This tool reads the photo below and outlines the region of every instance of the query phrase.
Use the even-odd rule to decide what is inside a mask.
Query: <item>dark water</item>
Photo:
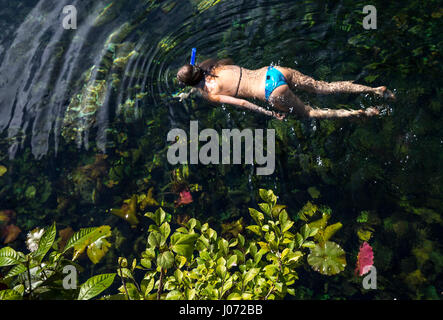
[[[9,170],[0,179],[0,210],[11,209],[17,213],[17,225],[25,231],[57,221],[59,227],[81,227],[110,224],[120,243],[95,270],[113,270],[118,255],[135,256],[144,249],[146,225],[142,222],[134,232],[125,221],[109,214],[108,209],[120,207],[125,199],[154,187],[155,199],[166,201],[169,213],[191,215],[214,225],[248,216],[247,208],[255,205],[258,188],[272,188],[294,217],[307,200],[332,207],[334,220],[344,224],[337,238],[347,252],[348,269],[338,276],[326,278],[308,270],[300,273],[299,298],[390,299],[439,299],[443,290],[442,212],[443,202],[442,162],[443,144],[441,60],[442,46],[442,10],[436,1],[372,2],[377,8],[377,30],[365,30],[362,26],[364,1],[198,1],[65,1],[0,1],[0,163]],[[335,120],[299,120],[293,117],[281,122],[226,106],[216,108],[198,98],[181,102],[171,96],[180,89],[174,79],[178,67],[189,61],[191,47],[198,48],[198,59],[231,57],[239,65],[252,70],[271,64],[294,68],[317,79],[328,81],[351,80],[371,86],[385,85],[396,93],[397,101],[390,102],[367,95],[344,95],[320,96],[296,92],[305,102],[320,107],[361,108],[377,105],[382,111],[382,117],[365,121]],[[252,166],[190,165],[189,183],[200,184],[202,190],[193,194],[194,203],[174,210],[170,184],[173,167],[166,160],[167,132],[176,127],[189,131],[189,120],[199,120],[199,128],[272,128],[276,130],[276,170],[272,176],[255,176]],[[373,235],[369,242],[374,247],[379,290],[362,291],[360,282],[353,277],[353,266],[359,245],[357,216],[367,210],[373,221]],[[78,13],[77,30],[63,30],[63,7],[69,4],[76,6]],[[26,236],[23,232],[13,245],[19,248]],[[314,200],[309,192],[314,186],[321,194]]]

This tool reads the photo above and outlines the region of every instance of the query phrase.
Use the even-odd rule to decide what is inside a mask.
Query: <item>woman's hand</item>
[[[273,112],[273,116],[277,119],[281,121],[286,117],[286,114],[279,113],[275,112]]]

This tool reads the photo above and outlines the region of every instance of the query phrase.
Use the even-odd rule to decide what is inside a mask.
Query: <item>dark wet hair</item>
[[[179,81],[181,83],[188,86],[194,86],[198,84],[204,77],[206,73],[207,72],[198,66],[194,66],[190,64],[186,64],[180,68],[177,74],[177,78]]]
[[[223,59],[218,61],[214,59],[209,59],[199,64],[194,66],[190,64],[186,64],[180,68],[177,74],[177,78],[181,84],[189,86],[195,86],[207,75],[215,77],[217,76],[211,74],[211,71],[216,67],[222,65],[226,65],[233,64],[232,59]]]

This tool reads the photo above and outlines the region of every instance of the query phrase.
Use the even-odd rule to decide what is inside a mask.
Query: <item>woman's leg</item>
[[[384,86],[374,88],[362,85],[355,84],[351,81],[342,81],[332,82],[318,81],[308,76],[307,76],[296,70],[288,68],[285,68],[287,76],[287,80],[292,87],[307,91],[316,93],[320,94],[341,93],[372,93],[377,94],[381,96],[385,95],[390,98],[394,98],[394,95]]]
[[[275,89],[271,95],[269,101],[274,107],[281,111],[298,114],[298,115],[303,117],[326,118],[340,118],[349,117],[372,116],[378,115],[379,111],[375,108],[369,108],[365,110],[356,110],[334,109],[317,109],[310,106],[306,105],[291,91],[287,85],[281,86]]]

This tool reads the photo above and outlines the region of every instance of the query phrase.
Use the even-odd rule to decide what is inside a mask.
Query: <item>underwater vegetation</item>
[[[338,244],[328,240],[336,232],[327,231],[326,223],[315,221],[310,224],[303,221],[299,229],[294,228],[296,223],[290,219],[285,206],[277,203],[277,199],[272,190],[259,189],[259,196],[263,202],[258,204],[260,211],[249,207],[250,215],[255,224],[248,225],[245,231],[232,232],[229,241],[219,236],[215,230],[193,218],[171,230],[171,216],[160,207],[154,212],[148,212],[144,214],[154,222],[150,224],[147,239],[147,246],[139,259],[133,259],[131,265],[126,258],[119,257],[116,273],[100,274],[87,279],[78,289],[69,290],[60,296],[65,299],[87,300],[96,297],[111,286],[116,276],[120,278],[122,284],[117,293],[101,297],[106,300],[195,299],[226,299],[230,300],[271,299],[283,299],[287,294],[295,295],[294,285],[299,277],[296,269],[301,268],[308,249],[307,262],[313,269],[324,275],[334,275],[343,271],[346,265],[345,253]],[[0,300],[49,299],[64,291],[59,281],[63,268],[79,259],[85,252],[92,263],[96,264],[104,257],[112,245],[107,239],[111,237],[111,228],[105,225],[93,228],[84,228],[75,233],[71,228],[61,230],[57,239],[56,223],[45,229],[35,229],[28,234],[26,243],[29,253],[25,254],[8,247],[0,248],[0,266],[5,273],[0,282],[7,287],[0,291]],[[138,284],[135,273],[144,272],[143,280]],[[73,264],[82,270],[78,263]]]
[[[54,36],[48,16],[24,3],[21,7],[12,2],[0,20],[3,32],[0,36],[0,103],[0,262],[0,297],[50,299],[58,294],[67,299],[162,299],[263,298],[274,299],[442,299],[443,286],[442,210],[443,206],[443,138],[441,74],[441,9],[438,1],[373,2],[378,9],[378,31],[364,30],[361,25],[364,1],[314,2],[203,0],[177,1],[81,1],[91,16],[79,22],[80,32]],[[233,58],[236,64],[253,69],[274,63],[293,68],[323,81],[350,80],[372,86],[387,85],[397,93],[397,102],[389,103],[367,96],[319,96],[296,92],[305,102],[324,108],[365,108],[377,104],[383,117],[366,121],[301,120],[291,116],[281,123],[227,106],[217,108],[195,96],[180,102],[172,97],[179,89],[174,76],[179,66],[188,61],[191,47],[199,47],[198,62],[210,57]],[[174,166],[168,164],[166,134],[172,127],[186,130],[190,120],[198,120],[203,128],[275,129],[276,136],[276,170],[271,177],[255,176],[253,166],[196,165]],[[79,290],[69,293],[61,290],[62,267],[74,263],[80,269]],[[26,26],[50,30],[35,43],[29,38],[13,37],[23,20]],[[377,269],[377,290],[365,290],[361,284],[364,267],[372,263]],[[286,266],[281,271],[271,251],[278,251]],[[272,190],[279,195],[277,204],[273,200],[258,189]],[[14,79],[21,80],[22,87],[2,87]],[[54,238],[51,248],[40,258],[45,246]],[[75,233],[80,241],[68,243]],[[278,214],[269,214],[269,203]],[[89,288],[110,288],[106,292]],[[13,70],[6,65],[24,66]]]

